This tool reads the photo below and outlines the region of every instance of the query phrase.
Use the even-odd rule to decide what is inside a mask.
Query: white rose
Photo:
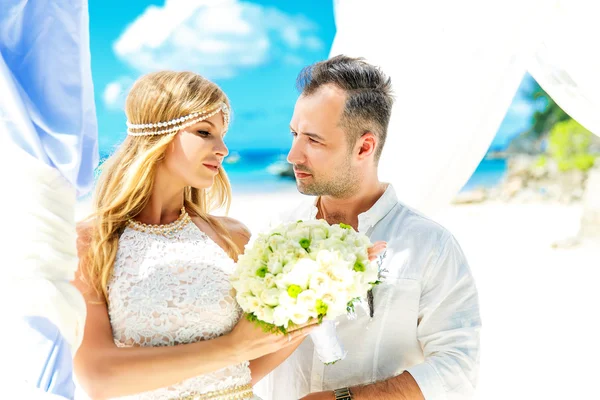
[[[263,280],[263,284],[266,290],[267,289],[276,287],[276,285],[275,277],[273,274],[267,273],[264,278]]]
[[[314,290],[318,293],[322,293],[328,291],[331,286],[331,279],[324,272],[320,272],[313,273],[309,282],[309,287]]]
[[[319,269],[319,265],[315,261],[308,258],[303,258],[298,261],[288,273],[284,275],[284,282],[288,285],[297,285],[304,289],[308,287],[309,280],[313,273]]]
[[[250,291],[249,280],[245,278],[239,280],[238,281],[232,282],[232,285],[236,291],[236,292],[241,293],[249,293]]]
[[[265,304],[269,306],[277,306],[279,303],[279,297],[281,293],[282,292],[278,289],[274,288],[269,288],[271,289],[267,289],[262,292],[260,297],[261,299],[264,303]]]
[[[295,306],[290,309],[291,313],[290,314],[290,318],[293,323],[297,325],[299,325],[303,324],[307,322],[309,318],[309,312],[305,309],[299,306]]]
[[[311,228],[311,239],[315,242],[319,242],[325,240],[329,235],[329,230],[327,227],[323,226],[316,226]]]
[[[344,261],[341,261],[336,264],[331,266],[327,272],[327,274],[331,279],[332,281],[337,282],[352,282],[354,277],[353,271],[348,263]]]
[[[290,318],[288,308],[282,305],[278,305],[280,306],[275,307],[273,311],[273,323],[277,326],[282,326],[286,328],[288,327]]]
[[[254,312],[264,305],[263,304],[262,301],[258,298],[252,295],[243,295],[238,299],[238,303],[240,306],[244,311],[249,313]]]
[[[291,306],[296,304],[296,299],[291,297],[287,292],[287,290],[285,290],[280,292],[278,300],[279,300],[279,304],[286,307]]]
[[[274,324],[274,309],[270,307],[260,307],[259,309],[254,312],[254,313],[259,320],[267,323]]]
[[[245,282],[247,282],[249,289],[252,294],[256,296],[260,296],[265,289],[265,286],[263,282],[257,279],[249,279]]]
[[[299,244],[300,240],[305,239],[309,239],[309,229],[307,228],[302,226],[298,226],[298,227],[293,228],[286,232],[285,235],[286,237],[294,242]]]
[[[283,266],[279,255],[272,253],[269,258],[269,260],[267,264],[268,269],[271,273],[276,275],[277,274],[282,270]]]
[[[273,235],[269,237],[267,247],[271,246],[271,251],[275,252],[276,253],[282,246],[285,247],[286,239],[281,235]]]
[[[317,253],[316,257],[316,261],[318,262],[321,267],[329,267],[339,262],[340,260],[340,253],[327,249],[325,250],[321,250]]]
[[[297,307],[304,309],[308,313],[310,317],[317,317],[317,313],[315,309],[317,298],[318,300],[317,291],[309,289],[300,293],[297,298]]]
[[[330,228],[329,233],[329,240],[338,242],[342,240],[342,238],[346,238],[347,232],[342,228],[337,225],[334,225]]]
[[[301,258],[300,251],[292,248],[279,255],[283,266],[282,271],[286,272],[290,270],[297,261]],[[300,250],[304,253],[306,252],[302,249]]]
[[[374,262],[370,262],[367,266],[363,278],[366,283],[371,283],[376,282],[379,278],[379,269],[378,265]]]
[[[236,297],[237,302],[244,311],[248,311],[249,309],[250,302],[250,298],[253,297],[251,294],[247,294],[246,293],[242,294],[238,294]]]
[[[274,281],[277,288],[282,289],[286,289],[288,285],[285,283],[286,274],[282,273],[276,276],[275,275]]]
[[[357,273],[354,278],[354,282],[345,289],[349,292],[349,297],[353,298],[360,297],[365,297],[368,291],[372,287],[369,283],[365,281],[361,275]]]
[[[346,306],[348,302],[343,300],[347,300],[343,293],[337,293],[332,291],[325,293],[320,297],[327,305],[327,316],[338,316],[346,313]]]

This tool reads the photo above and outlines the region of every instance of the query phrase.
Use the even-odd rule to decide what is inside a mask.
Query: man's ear
[[[373,133],[368,131],[363,134],[357,141],[358,151],[358,155],[359,159],[367,158],[374,154],[377,146],[377,137]]]

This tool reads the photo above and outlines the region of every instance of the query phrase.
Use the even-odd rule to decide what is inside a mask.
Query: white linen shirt
[[[356,308],[357,319],[351,320],[344,316],[338,319],[337,333],[348,354],[346,358],[332,365],[324,365],[317,356],[311,339],[307,338],[289,358],[254,387],[257,394],[266,400],[296,400],[310,393],[381,381],[408,371],[417,382],[426,400],[468,399],[473,396],[478,376],[481,321],[476,286],[465,256],[454,237],[443,227],[400,203],[391,184],[371,209],[359,215],[358,231],[369,236],[372,242],[383,240],[388,243],[382,267],[388,271],[385,281],[374,288],[374,317],[370,317],[367,303]],[[313,219],[317,216],[316,201],[312,200],[284,217],[282,222]]]

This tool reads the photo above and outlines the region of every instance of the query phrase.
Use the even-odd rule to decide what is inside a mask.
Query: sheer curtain
[[[90,60],[87,0],[70,0],[61,2],[61,7],[54,1],[3,0],[0,4],[0,122],[0,147],[3,153],[0,159],[0,184],[4,191],[0,198],[5,234],[2,239],[3,278],[0,282],[0,295],[5,318],[44,317],[56,326],[74,353],[82,339],[85,316],[85,304],[79,291],[69,283],[73,279],[78,263],[76,250],[75,208],[77,194],[86,194],[93,187],[93,172],[98,163],[97,128]]]
[[[600,136],[600,47],[597,42],[600,37],[600,27],[594,3],[586,0],[562,0],[550,6],[550,12],[543,28],[543,33],[527,63],[528,71],[540,85],[556,102],[563,110],[593,133]]]
[[[437,0],[391,2],[383,0],[336,0],[334,9],[337,32],[330,53],[365,57],[368,61],[380,66],[392,79],[396,98],[386,144],[380,164],[380,177],[395,185],[402,201],[427,214],[433,213],[448,204],[470,177],[484,156],[498,130],[525,72],[529,70],[560,106],[590,130],[600,133],[600,87],[598,83],[599,59],[593,41],[600,36],[599,28],[591,22],[594,15],[587,2],[525,0],[491,1],[462,0],[451,2]]]

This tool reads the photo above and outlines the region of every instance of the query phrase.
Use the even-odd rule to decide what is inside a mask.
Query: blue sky
[[[158,69],[193,70],[218,83],[230,97],[234,111],[234,119],[226,140],[230,150],[254,148],[286,149],[291,142],[288,126],[297,94],[294,84],[296,76],[303,66],[327,58],[335,33],[333,14],[333,1],[322,0],[288,1],[263,0],[250,2],[233,0],[141,0],[105,0],[89,2],[92,68],[99,129],[99,144],[102,154],[111,151],[125,136],[125,117],[123,111],[123,101],[129,86],[141,74]],[[532,107],[523,97],[520,89],[491,147],[503,147],[511,136],[526,129],[530,119]],[[529,84],[525,79],[523,89]]]

